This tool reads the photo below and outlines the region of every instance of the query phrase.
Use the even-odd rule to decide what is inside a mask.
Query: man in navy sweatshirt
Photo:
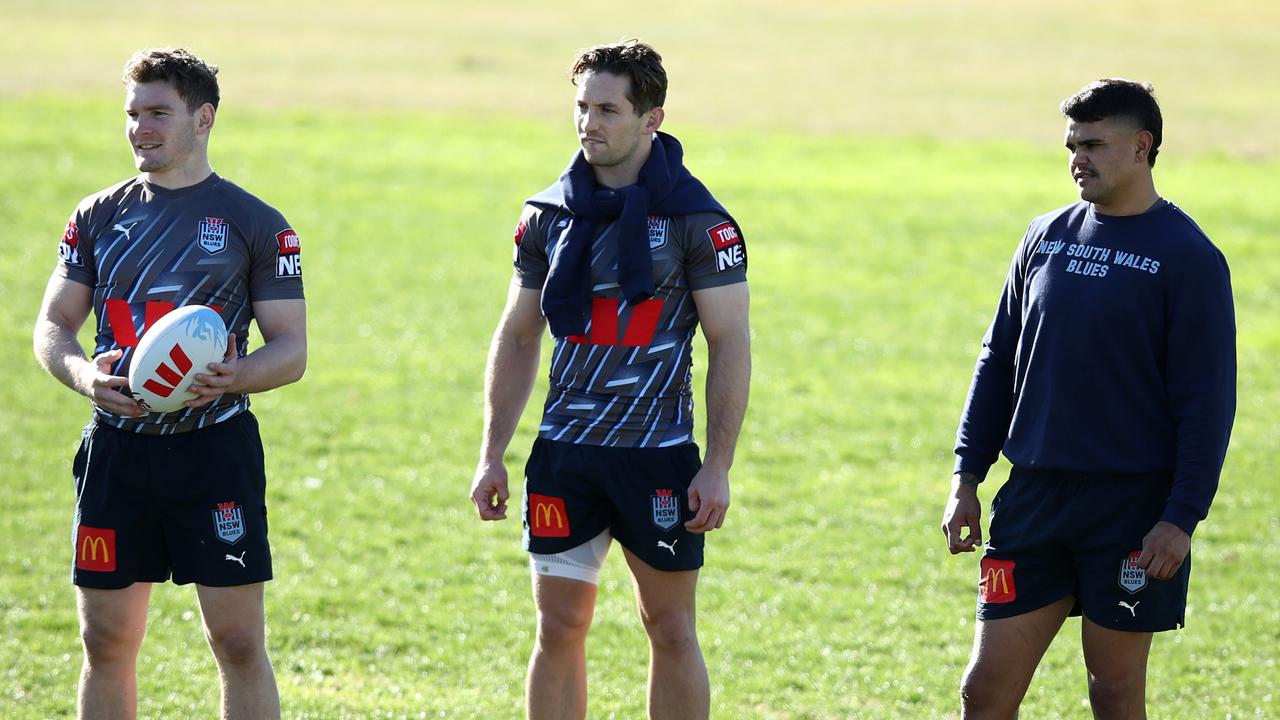
[[[1151,176],[1163,132],[1160,110],[1149,84],[1109,78],[1089,84],[1062,103],[1070,170],[1082,200],[1033,220],[1016,252],[993,321],[983,341],[957,435],[955,469],[942,526],[951,553],[972,552],[983,542],[977,488],[1002,450],[1014,469],[993,500],[989,536],[981,563],[975,645],[960,688],[964,718],[1014,718],[1040,659],[1068,615],[1082,615],[1082,641],[1092,707],[1097,718],[1145,718],[1145,678],[1152,633],[1183,626],[1190,565],[1191,534],[1206,516],[1217,487],[1234,417],[1236,371],[1234,310],[1226,259],[1188,215],[1158,194]]]

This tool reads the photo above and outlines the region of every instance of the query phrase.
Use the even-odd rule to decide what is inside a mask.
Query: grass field
[[[276,580],[268,586],[269,641],[288,718],[518,718],[533,627],[528,573],[516,523],[480,524],[466,497],[479,437],[481,368],[509,275],[509,236],[523,198],[553,178],[574,146],[552,91],[568,104],[561,69],[572,48],[630,33],[652,38],[695,88],[668,103],[668,128],[685,140],[688,164],[740,218],[750,246],[756,373],[728,526],[711,537],[700,593],[700,629],[719,719],[954,718],[955,690],[971,642],[975,557],[949,558],[938,531],[956,419],[1010,254],[1031,216],[1071,201],[1054,104],[1110,61],[1143,70],[1167,91],[1168,134],[1157,186],[1196,218],[1232,263],[1240,338],[1240,402],[1231,453],[1212,515],[1198,532],[1187,629],[1156,638],[1148,693],[1152,718],[1262,718],[1280,714],[1280,552],[1270,540],[1280,529],[1280,422],[1273,411],[1280,401],[1280,260],[1270,242],[1280,222],[1276,58],[1262,40],[1276,10],[1242,3],[1213,15],[1190,3],[1131,5],[1158,12],[1148,42],[1119,54],[1124,19],[1113,9],[1094,17],[1091,41],[1042,46],[1070,17],[1005,4],[1007,25],[978,34],[982,12],[970,2],[930,17],[927,3],[845,5],[806,1],[795,12],[833,33],[848,29],[852,54],[946,39],[937,53],[978,46],[969,73],[940,58],[941,80],[918,65],[888,65],[890,87],[850,76],[859,92],[842,92],[798,56],[812,30],[784,24],[772,4],[692,4],[687,35],[640,17],[600,19],[584,4],[552,15],[504,14],[491,4],[446,15],[434,4],[393,3],[365,16],[354,2],[306,15],[294,5],[227,3],[197,31],[195,9],[174,8],[137,23],[81,3],[3,7],[14,38],[0,56],[0,348],[0,624],[0,718],[70,717],[80,658],[67,552],[72,496],[68,465],[87,405],[40,372],[30,354],[30,329],[66,217],[80,197],[130,174],[120,127],[117,67],[134,46],[187,41],[224,65],[227,94],[212,146],[215,168],[283,210],[303,238],[311,322],[311,365],[304,383],[254,398],[268,450]],[[217,684],[190,588],[156,587],[140,671],[140,717],[213,717]],[[589,654],[592,718],[643,718],[646,645],[617,552],[605,569]],[[1076,620],[1048,653],[1023,709],[1028,718],[1087,717]],[[536,425],[542,381],[507,459],[517,475]],[[735,40],[706,34],[720,18],[753,48],[741,67],[726,55]],[[261,39],[296,19],[296,52],[277,55]],[[482,28],[491,28],[492,65],[459,60]],[[825,33],[808,48],[813,61],[855,62]],[[83,12],[96,33],[57,33],[57,12]],[[332,72],[329,99],[318,80],[289,84],[313,62]],[[920,117],[933,98],[948,113],[945,127]],[[729,121],[694,101],[706,97],[737,111]],[[1026,59],[1011,68],[1009,37],[1023,37]],[[970,96],[992,99],[980,124]],[[399,53],[423,62],[408,71],[392,62]]]

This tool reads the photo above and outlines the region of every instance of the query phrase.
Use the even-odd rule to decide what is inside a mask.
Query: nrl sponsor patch
[[[651,251],[657,250],[666,245],[670,219],[668,218],[650,215],[648,218],[648,231],[649,247]]]
[[[226,249],[228,226],[223,218],[207,217],[198,224],[198,245],[209,254],[217,254]]]
[[[213,511],[213,519],[216,536],[223,542],[234,545],[245,535],[245,528],[243,516],[243,507],[237,505],[233,502],[217,503],[217,509]]]
[[[1141,554],[1140,551],[1133,551],[1122,560],[1118,580],[1119,586],[1131,594],[1135,594],[1145,588],[1148,582],[1145,570],[1137,565],[1137,561]]]
[[[679,500],[671,489],[658,489],[655,495],[651,495],[653,523],[662,530],[671,530],[680,520]]]

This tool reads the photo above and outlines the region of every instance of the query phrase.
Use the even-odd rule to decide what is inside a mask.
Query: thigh
[[[197,594],[206,631],[213,637],[227,637],[248,638],[265,647],[265,583],[255,583],[228,587],[220,587],[197,585]]]
[[[698,569],[681,571],[667,571],[656,569],[633,552],[624,547],[624,552],[633,580],[638,606],[641,614],[646,620],[676,616],[686,617],[692,623],[696,606],[696,589],[699,573]]]
[[[84,430],[73,464],[76,504],[72,541],[73,547],[72,580],[75,585],[88,588],[123,589],[137,582],[161,582],[169,578],[169,563],[160,522],[154,511],[153,499],[148,491],[147,462],[138,437],[92,421]]]
[[[974,642],[965,681],[966,686],[978,688],[988,697],[1021,698],[1029,685],[1038,664],[1071,610],[1073,603],[1072,598],[1064,598],[1054,603],[1014,617],[977,621]]]
[[[247,412],[229,420],[201,429],[162,438],[163,450],[154,458],[157,482],[166,483],[156,491],[166,499],[162,505],[166,539],[172,558],[174,583],[196,583],[217,588],[261,583],[273,577],[269,543],[265,495],[266,483],[263,450],[255,418]]]
[[[1153,635],[1149,632],[1131,632],[1111,629],[1098,624],[1085,617],[1082,623],[1082,646],[1086,667],[1092,679],[1110,685],[1128,685],[1145,680],[1148,657]]]
[[[608,477],[608,490],[613,512],[611,532],[621,545],[653,569],[667,572],[696,570],[702,566],[706,535],[689,532],[683,525],[696,514],[688,506],[688,487],[701,466],[697,445],[688,444],[669,448],[609,449],[612,467]]]
[[[77,603],[82,636],[87,649],[94,655],[123,647],[135,651],[140,645],[145,633],[150,592],[152,587],[151,583],[135,583],[125,588],[119,589],[77,588]]]
[[[595,584],[568,578],[534,573],[532,577],[532,589],[537,615],[539,634],[555,633],[558,638],[568,635],[584,637],[593,617],[597,588]]]
[[[608,499],[599,488],[609,469],[599,462],[599,447],[583,446],[539,438],[535,442],[526,465],[524,495],[522,506],[523,546],[530,553],[550,555],[563,552],[587,543],[609,527],[610,513]]]

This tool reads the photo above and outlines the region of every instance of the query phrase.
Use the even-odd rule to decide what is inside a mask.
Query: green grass
[[[954,718],[955,691],[971,640],[976,558],[949,558],[937,527],[951,462],[950,445],[972,364],[1014,245],[1031,217],[1072,199],[1061,151],[1015,143],[818,137],[797,133],[684,128],[670,125],[686,143],[688,163],[741,219],[750,247],[756,370],[751,407],[734,474],[734,504],[727,527],[711,536],[699,597],[701,633],[719,718]],[[269,639],[288,718],[518,718],[533,627],[526,563],[516,523],[480,524],[466,497],[480,431],[481,368],[509,276],[510,234],[521,200],[556,174],[574,145],[562,124],[533,120],[343,111],[276,111],[228,106],[220,114],[212,152],[217,169],[283,210],[303,239],[310,313],[311,365],[304,383],[255,398],[268,452],[276,580],[268,586]],[[0,484],[0,717],[69,717],[80,659],[67,543],[73,498],[68,466],[87,405],[43,374],[29,354],[29,331],[66,217],[80,197],[128,175],[131,170],[113,104],[46,94],[0,103],[0,347]],[[1206,153],[1190,159],[1170,153],[1156,169],[1159,188],[1196,218],[1232,262],[1240,331],[1240,408],[1223,484],[1211,517],[1197,533],[1188,629],[1156,639],[1149,694],[1152,717],[1263,717],[1277,713],[1280,566],[1277,468],[1280,330],[1279,259],[1269,242],[1279,221],[1280,165]],[[217,683],[190,588],[158,586],[140,668],[141,717],[211,717]],[[622,561],[615,552],[605,569],[589,652],[592,718],[643,718],[646,648]],[[1023,708],[1027,718],[1072,718],[1086,715],[1077,621],[1071,621],[1047,656]],[[536,424],[542,381],[507,459],[517,477]]]

